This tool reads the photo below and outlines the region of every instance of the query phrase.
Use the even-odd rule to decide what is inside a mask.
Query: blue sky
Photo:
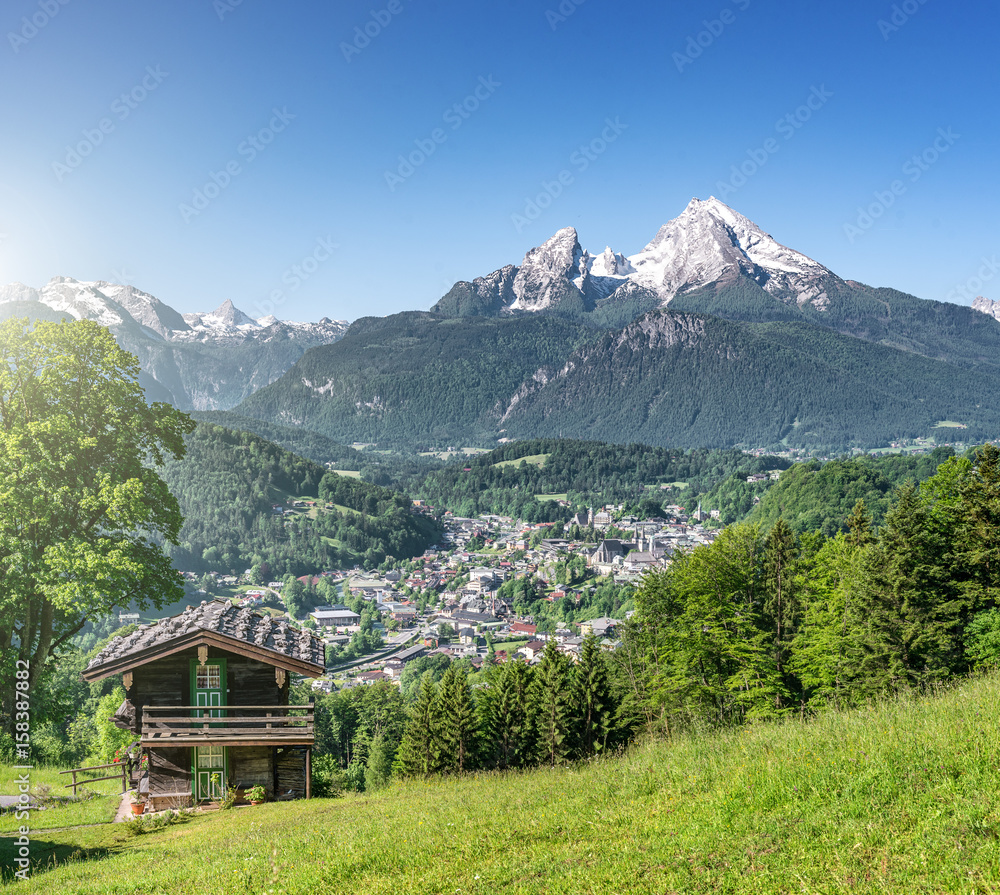
[[[1000,12],[996,4],[943,1],[804,3],[727,0],[646,3],[599,0],[512,0],[496,5],[424,0],[340,0],[330,3],[265,0],[8,0],[0,13],[0,98],[6,135],[0,144],[0,280],[39,286],[55,275],[129,282],[183,311],[210,310],[228,298],[255,317],[270,312],[285,320],[345,319],[431,306],[452,284],[515,262],[561,227],[575,225],[585,248],[636,253],[695,196],[717,195],[774,236],[847,278],[968,305],[977,293],[1000,300],[1000,206],[997,38]]]

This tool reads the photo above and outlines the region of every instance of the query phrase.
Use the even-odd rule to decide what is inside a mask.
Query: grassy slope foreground
[[[398,783],[376,794],[265,806],[204,815],[147,835],[130,837],[120,824],[37,832],[31,854],[40,864],[19,892],[128,893],[470,893],[855,892],[1000,892],[1000,680],[992,675],[935,698],[896,702],[801,723],[795,721],[636,747],[628,755],[571,768]],[[0,860],[8,868],[12,853],[10,834],[1,834]]]

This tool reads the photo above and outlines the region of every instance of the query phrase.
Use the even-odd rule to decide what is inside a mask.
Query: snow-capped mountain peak
[[[566,286],[566,282],[579,274],[580,265],[585,253],[580,246],[575,228],[568,227],[562,229],[540,246],[532,249],[525,255],[513,284],[515,300],[511,305],[511,309],[526,311],[538,311],[546,308],[557,302]]]
[[[55,277],[39,290],[16,282],[0,288],[0,305],[15,302],[35,302],[76,319],[91,319],[107,327],[120,336],[124,330],[138,328],[145,336],[172,342],[223,342],[227,344],[241,343],[272,327],[282,328],[286,336],[294,332],[296,338],[303,336],[319,343],[334,341],[346,332],[347,322],[325,318],[317,324],[283,322],[271,315],[256,321],[239,309],[228,298],[212,313],[181,314],[155,297],[132,286],[102,281],[85,282],[66,277]]]
[[[192,329],[219,329],[224,330],[239,329],[243,327],[257,328],[260,324],[236,307],[230,299],[226,299],[214,312],[206,313],[183,314],[184,319]]]
[[[623,254],[614,252],[610,247],[606,247],[603,253],[593,256],[588,269],[592,276],[614,276],[623,277],[635,272],[630,262]]]
[[[347,322],[324,318],[317,323],[283,322],[270,315],[255,321],[228,300],[211,313],[182,315],[152,295],[131,286],[103,281],[83,282],[67,277],[55,277],[39,290],[16,282],[0,288],[0,317],[10,313],[44,320],[63,315],[76,319],[93,320],[109,328],[120,345],[137,356],[142,370],[142,383],[151,400],[168,400],[180,408],[203,410],[227,409],[284,373],[309,347],[336,342],[347,331]]]
[[[794,295],[797,304],[812,301],[822,308],[827,300],[819,280],[834,276],[828,269],[804,255],[780,244],[754,223],[713,196],[706,200],[692,199],[682,214],[661,227],[654,239],[641,251],[628,259],[633,268],[636,282],[652,290],[666,303],[677,294],[718,283],[732,282],[741,274],[748,276],[769,292]]]
[[[476,300],[464,306],[493,309],[491,313],[535,312],[548,310],[566,299],[578,308],[594,309],[600,301],[640,301],[645,308],[658,302],[664,306],[679,294],[732,284],[743,278],[750,279],[782,302],[824,310],[829,305],[828,288],[841,280],[820,263],[781,244],[753,222],[713,196],[703,200],[694,197],[679,216],[665,223],[643,249],[629,257],[608,247],[595,256],[581,247],[575,227],[564,227],[539,246],[528,251],[519,267],[510,266],[473,282],[455,284],[461,294],[475,292]],[[441,304],[441,312],[452,313],[463,304],[452,297]],[[500,275],[510,269],[514,282],[508,293]]]
[[[973,301],[971,306],[973,309],[999,320],[1000,320],[1000,301],[994,301],[983,296],[977,296]]]

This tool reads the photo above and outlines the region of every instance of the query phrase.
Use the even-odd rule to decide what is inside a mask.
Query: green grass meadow
[[[59,773],[61,768],[38,767],[24,772],[0,763],[0,794],[15,795],[19,792],[19,775],[27,773],[33,801],[41,805],[42,809],[30,811],[30,827],[39,830],[108,822],[113,820],[121,799],[121,779],[88,782],[84,787],[77,787],[76,795],[65,785],[72,782],[72,775]],[[14,812],[0,813],[0,850],[4,844],[3,835],[18,830],[24,822],[16,817]],[[113,769],[77,775],[78,782],[89,777],[111,773]]]
[[[638,745],[625,755],[557,769],[400,782],[373,794],[205,813],[145,835],[133,835],[126,824],[77,827],[32,836],[32,880],[17,883],[19,892],[124,893],[483,893],[868,893],[1000,892],[1000,679],[988,676],[933,698],[905,699],[852,712]],[[13,855],[11,834],[0,834],[0,863],[8,869]]]

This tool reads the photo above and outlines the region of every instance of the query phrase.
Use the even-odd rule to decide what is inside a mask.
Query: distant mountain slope
[[[284,377],[241,404],[238,413],[286,426],[300,426],[341,441],[362,441],[409,449],[455,445],[488,446],[500,438],[566,437],[678,447],[796,446],[838,449],[886,444],[897,439],[929,435],[939,421],[959,422],[964,439],[985,440],[1000,430],[1000,369],[985,364],[973,370],[845,335],[798,320],[751,323],[661,309],[645,315],[621,330],[605,334],[551,315],[446,319],[418,312],[358,321],[341,342],[308,352]]]
[[[583,325],[545,316],[498,319],[478,317],[448,320],[427,313],[409,312],[384,318],[364,318],[354,323],[340,342],[310,350],[284,377],[245,400],[237,409],[240,414],[287,426],[300,426],[343,442],[375,442],[412,448],[488,442],[495,438],[498,408],[505,406],[514,392],[541,367],[559,366],[577,346],[598,334]]]
[[[742,324],[698,315],[656,311],[575,351],[561,368],[543,369],[516,394],[498,421],[498,428],[510,437],[564,436],[612,441],[625,439],[672,446],[727,445],[869,446],[929,433],[937,421],[954,420],[968,427],[963,436],[981,440],[1000,432],[1000,409],[995,398],[1000,376],[992,367],[973,374],[942,362],[866,342],[803,323]]]
[[[238,414],[232,411],[196,411],[191,414],[197,421],[222,427],[227,429],[247,432],[261,437],[294,454],[322,465],[338,466],[345,469],[356,469],[361,456],[359,451],[314,432],[301,428],[281,426]]]
[[[227,300],[213,313],[182,315],[150,294],[131,287],[102,281],[84,282],[58,276],[39,290],[17,283],[0,288],[0,318],[19,316],[41,319],[92,319],[111,329],[120,345],[138,356],[149,400],[165,400],[182,409],[227,409],[284,373],[309,347],[338,340],[346,330],[347,322],[324,319],[317,324],[282,322],[271,316],[254,321]]]
[[[258,435],[290,452],[336,471],[345,470],[356,472],[363,480],[382,486],[388,486],[402,479],[408,482],[444,465],[442,461],[433,456],[407,456],[353,448],[302,427],[284,426],[241,415],[231,411],[203,411],[191,413],[197,421]]]

